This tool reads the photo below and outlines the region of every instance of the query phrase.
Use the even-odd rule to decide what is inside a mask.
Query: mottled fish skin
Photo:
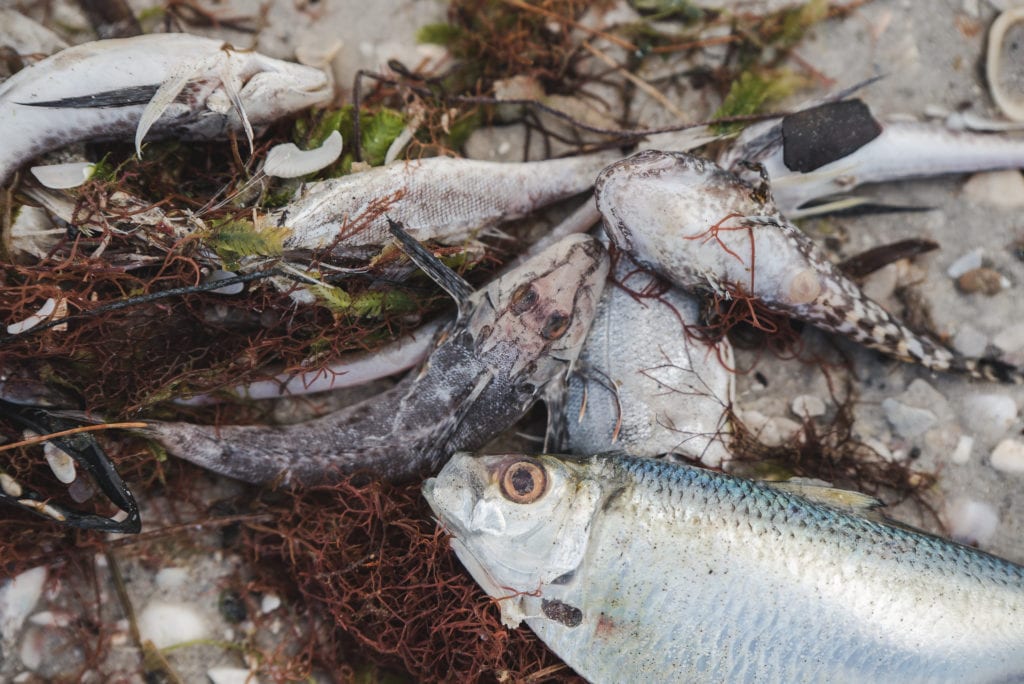
[[[449,244],[462,242],[502,222],[522,217],[544,206],[591,189],[598,171],[622,156],[616,153],[600,153],[560,159],[522,163],[505,163],[438,157],[395,163],[342,177],[308,184],[298,194],[297,198],[272,216],[271,221],[292,230],[284,245],[289,249],[318,249],[331,246],[340,253],[364,247],[376,248],[389,241],[388,218],[403,224],[407,232],[418,241],[435,240]],[[360,225],[360,231],[341,235],[343,226]],[[374,216],[373,220],[360,224],[359,219]]]
[[[676,463],[616,455],[587,457],[455,455],[437,477],[424,483],[424,496],[452,536],[452,548],[482,588],[497,601],[506,625],[525,623],[572,668],[592,682],[634,681],[798,683],[811,682],[1024,682],[1024,567],[936,537],[881,523],[770,486]],[[506,494],[511,485],[521,504]]]
[[[385,479],[402,480],[433,471],[455,450],[479,448],[521,417],[552,382],[560,382],[579,354],[607,275],[609,258],[600,243],[587,235],[570,236],[470,296],[468,318],[442,329],[425,364],[387,392],[313,421],[287,426],[203,426],[180,423],[152,423],[149,431],[174,455],[221,474],[254,483],[316,483],[330,481],[345,473],[364,471]]]
[[[39,155],[77,141],[96,139],[130,139],[136,132],[147,104],[163,83],[188,76],[186,87],[149,130],[151,136],[190,139],[225,138],[230,130],[242,131],[243,123],[222,80],[228,79],[238,86],[237,99],[252,126],[258,129],[277,119],[330,99],[333,91],[325,73],[317,69],[273,59],[260,54],[232,49],[222,41],[184,34],[154,34],[121,39],[102,40],[71,47],[22,70],[0,85],[0,183],[6,182],[16,169]]]
[[[878,122],[881,132],[857,149],[828,163],[806,172],[791,169],[786,165],[787,146],[793,145],[783,136],[783,119],[755,125],[745,130],[719,160],[722,167],[756,183],[756,174],[747,167],[747,163],[762,164],[769,178],[775,203],[784,215],[791,218],[817,213],[813,207],[803,207],[809,203],[849,192],[860,185],[950,174],[959,174],[1007,168],[1024,168],[1024,138],[1006,134],[957,131],[936,123],[906,122]],[[827,103],[821,107],[837,107],[850,102]]]
[[[913,331],[864,294],[858,286],[839,271],[809,237],[785,219],[770,200],[760,198],[749,185],[712,162],[683,153],[644,151],[607,167],[600,175],[594,188],[606,231],[617,246],[679,286],[693,290],[709,290],[725,297],[752,295],[769,309],[808,322],[904,361],[918,363],[932,370],[958,372],[990,380],[1022,382],[1018,369],[993,359],[968,359]]]
[[[561,447],[572,453],[591,454],[619,449],[644,458],[675,453],[717,468],[730,458],[731,430],[728,417],[735,391],[734,359],[731,345],[726,338],[715,345],[704,343],[687,331],[687,326],[699,326],[699,299],[674,286],[655,296],[639,297],[632,293],[660,290],[656,277],[622,257],[615,264],[611,281],[605,288],[577,364],[577,372],[570,377],[565,411],[567,442]]]

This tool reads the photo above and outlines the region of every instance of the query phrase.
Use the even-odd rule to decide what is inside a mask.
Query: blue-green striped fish
[[[829,488],[758,483],[678,464],[614,455],[587,457],[501,455],[478,457],[459,453],[423,489],[428,502],[452,535],[452,547],[472,575],[498,603],[507,626],[525,622],[571,667],[590,681],[767,682],[1024,682],[1024,567],[939,538],[871,520],[855,512],[874,499]]]

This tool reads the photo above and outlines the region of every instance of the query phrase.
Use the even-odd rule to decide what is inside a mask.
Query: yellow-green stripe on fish
[[[1024,682],[1024,567],[968,547],[859,516],[842,502],[857,504],[861,495],[833,496],[838,490],[808,488],[810,499],[791,490],[678,464],[611,454],[587,457],[458,454],[423,488],[426,499],[452,535],[452,548],[476,580],[497,601],[507,626],[525,622],[570,666],[590,681],[765,682]]]

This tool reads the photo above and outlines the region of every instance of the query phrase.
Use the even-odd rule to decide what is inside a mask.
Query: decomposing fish
[[[512,628],[523,621],[574,670],[592,682],[646,681],[707,682],[1014,682],[1024,680],[1024,567],[933,536],[869,519],[857,513],[879,502],[859,494],[822,487],[760,483],[671,462],[608,454],[589,457],[455,454],[438,476],[424,483],[424,495],[443,526],[452,534],[451,547],[475,580],[498,603],[504,623]]]
[[[395,163],[334,179],[310,183],[299,191],[297,198],[271,216],[269,220],[276,225],[289,227],[291,232],[285,243],[286,249],[321,249],[329,246],[341,252],[367,247],[377,248],[389,240],[388,218],[403,224],[411,236],[420,241],[435,240],[449,244],[465,241],[502,222],[522,217],[544,206],[591,189],[598,171],[622,155],[615,153],[598,153],[560,159],[521,163],[505,163],[438,157]]]
[[[235,49],[222,41],[184,34],[153,34],[129,38],[102,40],[71,47],[24,69],[0,85],[0,183],[7,181],[14,171],[30,159],[73,142],[94,139],[120,139],[134,134],[137,149],[148,135],[186,139],[213,139],[223,137],[231,130],[244,131],[250,142],[254,132],[277,119],[328,100],[333,96],[327,75],[320,70],[271,58],[252,51]]]
[[[685,153],[644,151],[607,167],[596,180],[595,191],[605,227],[614,244],[682,288],[710,291],[725,298],[750,300],[775,311],[842,335],[901,360],[915,362],[933,370],[965,373],[975,377],[1008,382],[1022,382],[1017,368],[997,360],[967,358],[911,330],[868,296],[852,281],[840,272],[808,236],[786,220],[768,197],[714,163]]]
[[[622,258],[615,264],[611,283],[605,288],[577,364],[577,372],[571,376],[565,410],[567,433],[563,447],[573,453],[596,453],[617,449],[644,457],[674,453],[699,460],[706,465],[716,467],[729,459],[730,430],[728,412],[734,400],[735,380],[732,347],[726,338],[716,344],[704,343],[686,329],[700,324],[698,298],[676,287],[659,287],[658,279]]]
[[[841,196],[859,185],[931,176],[1008,168],[1024,168],[1024,138],[1000,134],[951,130],[942,124],[914,122],[882,122],[874,117],[866,104],[856,98],[817,105],[776,120],[767,121],[747,128],[718,161],[723,167],[749,180],[755,177],[748,164],[761,164],[767,174],[776,206],[789,218],[854,207],[866,202],[866,198]]]
[[[287,426],[204,426],[181,423],[151,423],[150,431],[172,454],[219,473],[250,482],[322,482],[344,472],[365,471],[383,478],[401,479],[434,469],[453,451],[478,448],[518,420],[543,393],[561,394],[564,378],[576,357],[588,330],[607,275],[609,258],[598,241],[586,235],[571,236],[475,292],[458,276],[402,232],[397,233],[409,256],[455,298],[459,312],[455,321],[440,332],[425,364],[391,389],[375,397],[309,422]]]

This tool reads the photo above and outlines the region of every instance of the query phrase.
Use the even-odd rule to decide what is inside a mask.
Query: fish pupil
[[[521,496],[525,496],[531,493],[534,488],[534,482],[532,473],[526,468],[517,468],[512,474],[511,481],[514,491]]]

